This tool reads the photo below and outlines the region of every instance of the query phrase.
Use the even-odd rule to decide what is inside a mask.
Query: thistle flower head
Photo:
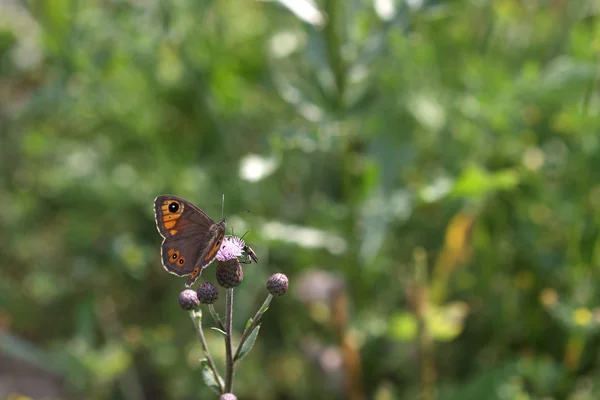
[[[179,303],[183,310],[192,310],[197,308],[200,304],[196,291],[190,289],[186,289],[180,293],[179,298]]]
[[[235,236],[226,236],[223,241],[219,250],[216,257],[218,261],[225,261],[233,259],[238,257],[243,254],[243,249],[245,245],[244,241],[240,238]]]
[[[212,304],[216,302],[218,298],[218,291],[215,286],[208,282],[203,282],[198,286],[197,291],[197,295],[200,302],[204,304]]]
[[[225,393],[220,396],[219,400],[237,400],[237,398],[234,394],[230,393]]]
[[[289,283],[288,284],[288,279],[286,275],[281,273],[274,274],[268,279],[266,287],[270,294],[274,296],[281,296],[287,292]]]

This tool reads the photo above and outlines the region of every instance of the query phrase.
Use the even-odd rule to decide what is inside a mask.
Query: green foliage
[[[222,193],[228,225],[252,245],[261,263],[244,266],[244,287],[236,292],[235,329],[241,332],[245,322],[236,315],[252,315],[266,295],[265,282],[272,272],[283,271],[290,279],[290,295],[271,305],[256,344],[236,375],[235,394],[244,399],[328,399],[352,394],[358,398],[481,399],[600,398],[600,371],[597,359],[600,318],[600,185],[595,172],[600,165],[598,66],[600,26],[596,1],[438,0],[408,1],[208,1],[186,0],[142,1],[59,0],[51,2],[0,0],[0,269],[0,355],[57,376],[64,391],[90,399],[215,398],[200,380],[206,369],[195,333],[176,301],[184,281],[166,273],[160,264],[160,237],[154,226],[152,200],[162,192],[189,198],[214,218],[220,217]],[[206,341],[222,343],[222,334],[206,329]],[[214,283],[214,266],[201,275]],[[221,367],[225,354],[212,356]],[[15,389],[26,395],[32,384]]]
[[[215,376],[210,368],[207,360],[202,360],[201,363],[202,373],[202,377],[205,385],[211,389],[214,393],[219,394],[221,393],[219,386],[216,380]]]
[[[260,329],[260,325],[257,325],[251,332],[248,336],[248,338],[244,343],[241,348],[239,353],[235,359],[234,361],[238,361],[244,358],[250,351],[253,347],[254,345]]]
[[[210,329],[223,335],[227,335],[225,334],[227,333],[222,330],[216,327],[211,327]]]

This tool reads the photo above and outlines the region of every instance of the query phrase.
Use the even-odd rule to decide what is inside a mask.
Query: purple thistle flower
[[[218,261],[227,261],[239,257],[243,254],[243,249],[245,245],[244,241],[240,238],[235,236],[226,236],[223,241],[219,250],[216,257]]]

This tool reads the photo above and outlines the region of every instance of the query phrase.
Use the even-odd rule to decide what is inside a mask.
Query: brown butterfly
[[[226,228],[226,220],[224,219],[216,223],[203,211],[185,199],[170,195],[160,195],[154,201],[155,218],[158,231],[164,239],[161,246],[161,254],[162,264],[166,271],[178,276],[191,275],[186,283],[187,288],[191,286],[198,278],[203,270],[215,259],[224,237]]]

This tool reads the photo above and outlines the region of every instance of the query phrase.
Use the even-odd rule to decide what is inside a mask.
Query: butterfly
[[[226,225],[225,218],[215,223],[206,213],[187,200],[173,195],[160,195],[154,201],[155,218],[158,231],[164,239],[161,246],[161,256],[162,264],[166,271],[177,276],[183,276],[190,275],[185,285],[189,288],[198,278],[202,272],[215,258],[225,237]]]

